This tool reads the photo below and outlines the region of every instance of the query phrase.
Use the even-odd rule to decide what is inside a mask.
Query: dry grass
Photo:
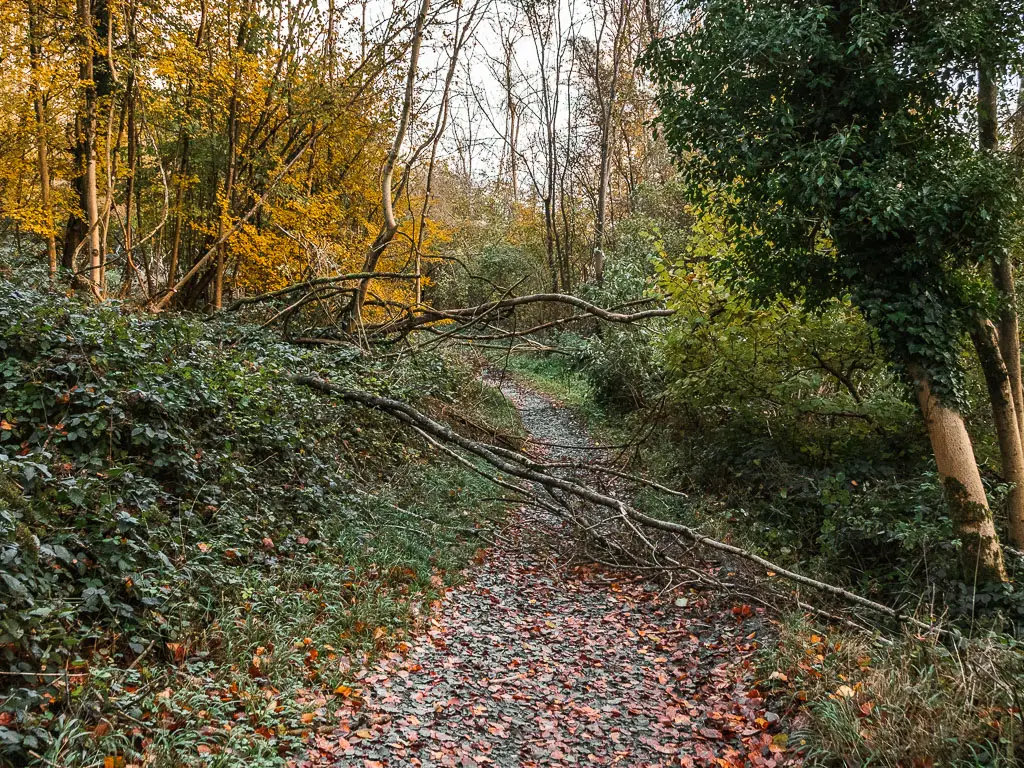
[[[1016,766],[1024,759],[1024,724],[1019,707],[1024,679],[1024,656],[1020,647],[1006,637],[975,639],[960,648],[947,647],[931,639],[908,635],[884,642],[859,633],[835,632],[827,635],[800,617],[780,623],[778,642],[762,654],[762,678],[783,698],[802,705],[791,744],[801,745],[811,766]]]

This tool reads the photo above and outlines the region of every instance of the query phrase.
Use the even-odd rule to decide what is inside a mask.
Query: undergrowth
[[[288,382],[287,374],[309,369],[343,383],[401,398],[461,402],[474,373],[458,361],[435,356],[388,367],[347,351],[304,350],[231,318],[143,316],[4,281],[0,287],[0,641],[4,667],[0,688],[0,763],[47,765],[278,765],[330,716],[332,699],[359,695],[358,669],[374,654],[400,652],[409,633],[479,548],[502,510],[485,481],[459,465],[443,461],[382,416],[332,400]]]
[[[845,630],[823,630],[800,615],[789,615],[780,622],[775,642],[765,647],[757,661],[764,688],[802,708],[795,715],[796,726],[790,743],[802,748],[809,765],[828,766],[870,765],[897,768],[908,766],[1016,766],[1024,756],[1024,722],[1021,718],[1019,686],[1024,667],[1018,644],[1005,636],[979,638],[960,647],[909,634],[880,639]]]

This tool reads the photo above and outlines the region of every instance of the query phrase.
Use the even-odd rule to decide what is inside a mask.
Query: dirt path
[[[556,524],[524,509],[511,517],[506,534],[460,587],[451,590],[431,619],[428,631],[403,654],[395,653],[360,677],[361,692],[340,710],[338,732],[316,737],[314,749],[300,765],[375,768],[399,766],[697,766],[788,765],[778,719],[753,687],[749,658],[756,648],[762,621],[748,606],[722,606],[701,595],[660,594],[659,587],[633,575],[611,573],[599,567],[569,567],[560,562],[552,543],[565,534]],[[535,439],[566,447],[548,447],[550,457],[580,460],[595,455],[586,433],[564,408],[528,389],[509,384],[503,387]]]

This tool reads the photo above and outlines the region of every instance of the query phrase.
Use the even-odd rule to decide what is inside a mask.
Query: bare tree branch
[[[825,593],[856,606],[885,616],[900,624],[906,624],[928,632],[960,636],[955,629],[943,629],[920,620],[897,609],[869,599],[845,589],[804,575],[783,567],[747,550],[712,538],[688,526],[646,515],[618,499],[571,480],[545,473],[531,467],[529,459],[513,451],[468,439],[428,417],[406,403],[356,390],[349,390],[312,376],[294,376],[293,382],[340,398],[385,412],[420,431],[484,460],[502,473],[535,483],[552,493],[560,492],[580,500],[618,513],[620,519],[632,525],[679,535],[703,547],[730,555],[762,567],[776,576]]]

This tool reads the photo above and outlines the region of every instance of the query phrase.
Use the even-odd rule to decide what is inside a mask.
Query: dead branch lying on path
[[[600,464],[594,465],[568,461],[548,462],[536,466],[552,469],[559,468],[567,468],[579,471],[589,471],[610,475],[646,486],[671,496],[679,498],[688,498],[688,494],[656,482],[640,475],[630,473]]]
[[[235,311],[253,305],[281,300],[294,302],[284,315],[290,317],[294,310],[306,304],[304,298],[326,287],[335,288],[335,296],[345,294],[340,306],[329,314],[339,316],[329,326],[329,332],[311,328],[297,335],[310,339],[335,339],[341,328],[344,335],[379,342],[397,342],[418,331],[427,331],[463,342],[521,339],[570,323],[589,319],[618,324],[625,324],[674,315],[675,311],[667,308],[635,309],[638,305],[653,302],[655,298],[640,298],[609,309],[570,294],[542,293],[518,296],[506,295],[470,307],[440,308],[424,304],[411,304],[377,298],[366,303],[384,313],[385,319],[372,323],[362,322],[354,329],[340,319],[349,303],[351,294],[370,277],[379,281],[412,281],[416,276],[402,273],[360,272],[309,279],[277,290],[236,300],[225,311]],[[517,309],[533,305],[559,305],[569,307],[574,311],[570,317],[559,318],[520,330],[495,327],[495,322],[512,316]],[[267,324],[279,318],[279,312]]]
[[[617,517],[638,532],[638,526],[682,536],[697,545],[759,565],[776,576],[825,593],[854,605],[885,616],[900,624],[907,624],[925,631],[958,636],[956,630],[946,630],[832,584],[820,581],[780,566],[754,553],[707,536],[688,526],[655,518],[638,511],[620,500],[573,481],[533,469],[530,459],[510,450],[468,439],[429,418],[408,404],[362,391],[346,389],[314,376],[294,376],[292,382],[356,403],[382,411],[434,438],[482,459],[504,474],[534,483],[546,490],[557,501],[562,493],[618,513]]]
[[[443,310],[425,306],[411,318],[391,326],[391,332],[406,333],[422,326],[444,321],[478,321],[484,317],[501,314],[505,311],[529,304],[561,304],[573,307],[593,317],[612,323],[630,323],[652,318],[672,316],[676,312],[672,309],[660,308],[623,313],[608,310],[578,297],[566,294],[544,293],[505,298],[470,307]]]
[[[499,430],[489,427],[447,406],[442,402],[434,400],[433,402],[440,402],[440,413],[448,419],[463,425],[466,429],[478,436],[485,436],[488,440],[492,440],[505,446],[505,447],[520,450],[526,438],[504,433]]]

